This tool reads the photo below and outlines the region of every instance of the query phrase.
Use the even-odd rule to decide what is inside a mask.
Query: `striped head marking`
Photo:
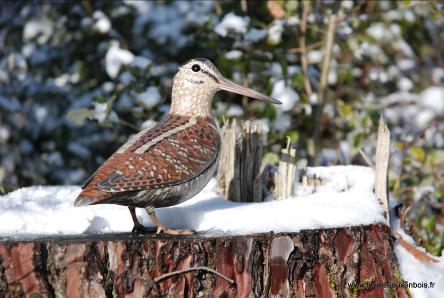
[[[220,90],[223,90],[247,96],[252,98],[277,104],[280,104],[280,102],[268,96],[251,89],[238,84],[222,76],[216,67],[209,60],[202,58],[196,58],[188,61],[181,65],[173,80],[173,85],[171,113],[175,114],[179,114],[187,116],[203,116],[212,117],[211,104],[214,93]]]
[[[196,87],[215,89],[214,90],[215,93],[218,89],[219,79],[222,77],[220,73],[213,63],[206,59],[202,58],[196,58],[187,61],[179,67],[178,73],[182,74],[181,78],[183,79],[192,85],[196,85]]]

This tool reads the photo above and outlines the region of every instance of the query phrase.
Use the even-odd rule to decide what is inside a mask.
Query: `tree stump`
[[[258,202],[263,201],[262,192],[262,182],[261,171],[263,140],[262,129],[259,121],[243,121],[239,122],[232,120],[225,123],[221,129],[222,146],[217,177],[218,183],[222,189],[224,198],[234,201],[241,202]]]
[[[201,235],[187,236],[112,234],[53,238],[24,242],[9,240],[0,242],[0,297],[206,297],[385,297],[407,297],[406,289],[388,289],[378,288],[360,289],[351,287],[349,283],[370,282],[378,283],[391,282],[400,282],[392,246],[389,228],[383,224],[369,226],[319,230],[308,230],[297,233],[273,233],[239,236],[221,236]],[[160,279],[165,274],[197,266],[216,270],[220,276],[206,270],[190,270]]]

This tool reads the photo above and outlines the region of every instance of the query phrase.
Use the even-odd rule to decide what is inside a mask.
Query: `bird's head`
[[[211,103],[214,93],[218,91],[223,90],[243,95],[251,98],[276,104],[281,104],[281,102],[271,97],[251,89],[238,84],[222,76],[218,69],[209,60],[202,58],[196,58],[187,61],[179,67],[178,71],[174,79],[173,86],[173,112],[181,113],[180,108],[174,111],[174,106],[180,106],[186,110],[189,102],[190,105],[195,102],[200,101],[200,106],[205,106],[204,101],[209,103],[211,110]]]

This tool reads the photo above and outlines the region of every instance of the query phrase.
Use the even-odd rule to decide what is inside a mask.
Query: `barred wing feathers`
[[[83,190],[75,202],[76,206],[93,204],[103,202],[115,196],[130,192],[135,192],[150,189],[157,189],[180,184],[196,178],[210,166],[214,163],[217,158],[220,145],[219,133],[212,119],[200,117],[191,118],[181,116],[171,115],[148,130],[142,131],[126,143],[103,164],[83,186]]]

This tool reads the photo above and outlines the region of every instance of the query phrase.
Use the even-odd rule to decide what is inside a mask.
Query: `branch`
[[[367,155],[362,149],[359,149],[359,152],[362,157],[368,166],[374,169],[375,167],[373,163],[369,157]]]
[[[137,132],[141,130],[138,126],[133,124],[130,122],[123,119],[119,117],[119,120],[123,125],[128,127],[135,131],[137,131]]]
[[[247,13],[247,1],[245,0],[241,0],[241,8],[242,12]]]
[[[158,282],[166,278],[168,278],[175,275],[184,273],[192,271],[204,270],[205,271],[210,272],[222,278],[232,284],[234,283],[234,280],[229,278],[222,274],[208,267],[203,266],[200,266],[196,267],[188,268],[168,273],[162,275],[154,279],[154,282]]]
[[[308,1],[303,1],[303,11],[302,18],[300,26],[301,34],[299,40],[299,47],[301,55],[301,63],[304,81],[304,87],[308,98],[312,94],[312,90],[309,78],[308,71],[308,63],[306,43],[305,37],[306,33],[307,23],[307,18],[309,13],[310,7],[310,2]]]
[[[220,2],[220,0],[215,0],[214,2],[214,6],[216,14],[219,16],[221,16],[223,12],[222,9]]]
[[[436,259],[431,257],[426,253],[420,250],[416,247],[403,239],[401,235],[397,233],[396,239],[401,246],[402,246],[417,259],[422,262],[427,263],[437,263],[440,261]]]
[[[319,41],[312,44],[308,45],[305,46],[305,48],[297,47],[299,48],[290,48],[288,51],[291,53],[307,53],[308,50],[310,50],[318,48],[322,46],[323,44],[323,42],[321,41]],[[305,45],[305,39],[304,41],[304,45]],[[308,62],[307,60],[307,64],[308,66]],[[307,59],[307,57],[304,58]],[[302,56],[301,59],[302,61]]]
[[[325,94],[325,90],[327,86],[327,81],[330,64],[331,58],[332,49],[334,41],[334,36],[336,25],[336,15],[332,13],[329,18],[327,33],[325,44],[325,54],[323,58],[322,65],[321,73],[320,84],[318,92],[318,97],[321,102]]]
[[[316,126],[313,135],[314,151],[314,159],[315,163],[320,150],[320,140],[321,120],[323,112],[326,91],[328,80],[328,76],[330,65],[332,50],[334,42],[335,31],[336,27],[336,21],[337,17],[335,13],[332,12],[328,19],[327,31],[327,35],[325,41],[325,52],[323,58],[322,64],[320,81],[317,95],[318,101],[318,108],[316,111],[315,120]]]

